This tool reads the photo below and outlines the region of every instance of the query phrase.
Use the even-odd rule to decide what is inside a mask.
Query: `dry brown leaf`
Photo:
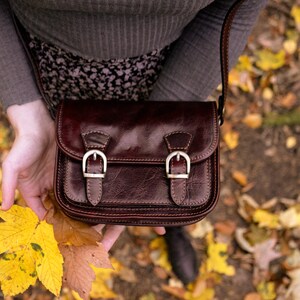
[[[64,271],[63,282],[66,286],[75,291],[79,294],[81,298],[88,299],[92,287],[92,283],[95,279],[95,274],[93,270],[90,266],[90,264],[98,268],[112,268],[107,252],[101,244],[95,246],[90,245],[77,247],[79,246],[60,245],[60,250],[64,258]]]
[[[255,210],[259,208],[259,206],[257,202],[250,196],[246,194],[242,194],[238,199],[239,205],[244,208],[251,213],[253,213]]]
[[[124,269],[121,269],[119,273],[119,277],[123,280],[130,283],[137,283],[138,281],[138,280],[135,273],[133,269],[126,268],[122,268]]]
[[[159,278],[165,280],[168,276],[168,274],[166,270],[160,267],[156,266],[154,268],[154,274]]]
[[[239,246],[244,250],[250,253],[253,253],[254,251],[254,247],[250,245],[250,244],[245,237],[245,232],[246,234],[247,230],[246,228],[237,228],[235,232],[235,238]]]
[[[238,145],[239,141],[239,133],[235,131],[227,131],[229,132],[225,133],[224,137],[223,137],[226,144],[230,150],[231,150],[235,149]]]
[[[180,287],[174,287],[166,285],[162,285],[162,290],[180,299],[184,299],[185,297],[186,290],[184,288]]]
[[[297,141],[296,137],[292,136],[291,136],[287,138],[286,141],[286,148],[289,149],[295,148],[297,145]]]
[[[97,242],[100,242],[102,238],[101,234],[97,232],[94,228],[87,224],[71,219],[62,213],[62,212],[54,203],[50,195],[44,202],[45,206],[48,210],[47,214],[45,218],[47,222],[53,225],[54,229],[55,238],[59,244],[71,244],[75,246],[90,245],[97,245]]]
[[[233,179],[239,184],[244,187],[248,184],[248,180],[246,175],[243,172],[239,171],[235,170],[237,171],[233,171],[232,174]]]
[[[251,113],[253,114],[249,114],[243,119],[243,123],[247,125],[249,127],[255,129],[261,127],[263,120],[262,116],[260,114],[256,113]]]
[[[230,220],[227,220],[223,222],[216,222],[214,226],[216,230],[217,231],[225,235],[231,236],[229,235],[231,235],[235,232],[236,228],[236,224],[235,222]]]
[[[285,108],[290,109],[294,107],[297,101],[297,97],[294,93],[290,92],[289,93],[282,98],[281,98],[279,102],[280,106],[281,106]]]
[[[254,292],[252,293],[250,293],[245,296],[244,300],[263,300],[259,294]]]

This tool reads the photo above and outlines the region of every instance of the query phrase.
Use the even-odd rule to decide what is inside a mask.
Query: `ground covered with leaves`
[[[168,263],[166,248],[163,238],[159,237],[149,228],[131,227],[126,230],[111,251],[111,262],[115,269],[95,269],[96,274],[90,297],[98,299],[139,300],[161,300],[165,299],[202,300],[218,299],[243,300],[300,300],[300,109],[300,1],[272,0],[262,15],[248,43],[247,49],[230,75],[230,97],[226,109],[226,123],[222,126],[221,157],[221,177],[222,185],[220,201],[215,211],[202,222],[189,226],[186,229],[197,252],[200,268],[199,276],[193,284],[185,287],[175,278]],[[5,299],[52,299],[53,295],[44,288],[40,281],[46,285],[37,265],[37,275],[32,271],[35,285],[20,295]],[[9,149],[13,136],[3,113],[0,119],[0,146],[2,158]],[[47,258],[47,253],[38,254],[39,232],[35,231],[29,243],[40,260]],[[62,299],[78,299],[78,295],[65,288],[61,293]],[[71,245],[59,245],[61,253],[70,258]],[[47,225],[36,220],[31,224],[34,228]],[[48,216],[48,221],[55,226],[54,213]],[[8,252],[6,257],[1,255],[2,266],[10,256]],[[2,282],[2,289],[6,290],[12,288]],[[54,237],[62,244],[65,237]],[[3,273],[0,269],[0,281]],[[6,226],[2,221],[0,227]]]

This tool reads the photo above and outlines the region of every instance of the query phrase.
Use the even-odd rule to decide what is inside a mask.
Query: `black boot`
[[[185,285],[195,280],[198,274],[198,265],[195,251],[192,246],[189,239],[186,234],[183,227],[166,227],[166,234],[164,235],[166,243],[168,248],[169,260],[172,266],[173,271],[175,274]]]

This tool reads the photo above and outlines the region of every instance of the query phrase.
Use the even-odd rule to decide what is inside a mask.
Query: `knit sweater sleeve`
[[[204,101],[216,88],[221,81],[220,64],[220,37],[222,25],[226,14],[235,0],[217,0],[198,13],[195,18],[187,25],[179,39],[174,44],[166,62],[150,96],[150,100],[154,100],[191,101],[195,100]],[[266,3],[266,0],[246,0],[239,9],[235,17],[230,36],[229,51],[229,63],[231,67],[234,64],[246,45],[247,39],[260,12]]]
[[[0,100],[5,110],[9,106],[15,104],[22,104],[42,98],[36,85],[32,70],[21,43],[16,33],[10,12],[9,5],[7,0],[1,0],[0,3]]]

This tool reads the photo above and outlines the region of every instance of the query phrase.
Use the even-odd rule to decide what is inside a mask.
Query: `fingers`
[[[163,227],[154,227],[154,231],[159,235],[164,235],[166,232],[165,228]]]
[[[104,247],[108,252],[122,232],[124,230],[125,226],[117,225],[108,225],[107,224],[105,233],[103,237],[102,243]]]
[[[40,220],[43,220],[47,212],[43,204],[40,196],[37,196],[33,197],[26,197],[26,202],[29,207],[34,211]]]
[[[1,209],[3,210],[7,210],[13,205],[15,196],[15,191],[17,186],[17,182],[18,174],[14,169],[12,165],[4,161],[2,165],[2,198],[3,196]]]

